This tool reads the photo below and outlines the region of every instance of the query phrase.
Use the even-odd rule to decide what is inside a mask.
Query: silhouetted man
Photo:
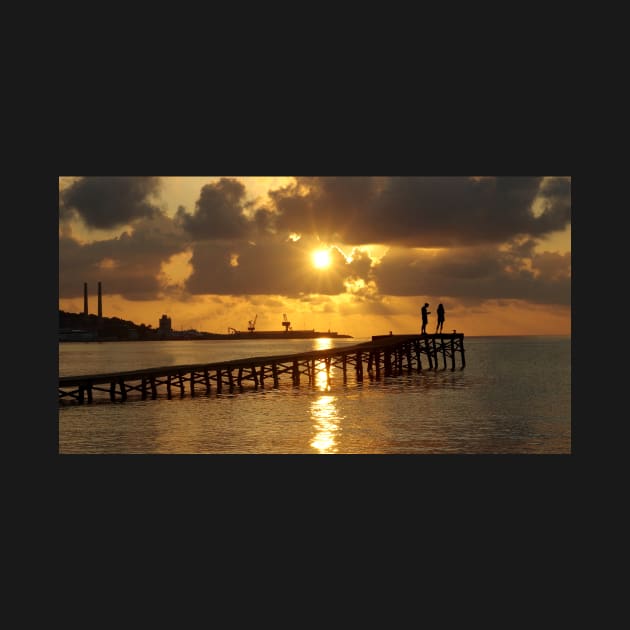
[[[442,333],[443,324],[445,320],[445,311],[442,303],[440,303],[437,308],[437,320],[436,335],[438,332]]]
[[[426,334],[426,327],[428,323],[428,314],[430,314],[430,312],[426,309],[429,305],[429,303],[425,303],[423,307],[421,308],[422,322],[421,334]]]

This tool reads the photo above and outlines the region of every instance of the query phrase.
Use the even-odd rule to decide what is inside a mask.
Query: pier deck
[[[440,358],[445,370],[449,361],[452,372],[456,369],[456,354],[460,355],[462,370],[465,366],[464,333],[444,334],[384,335],[373,336],[371,341],[344,347],[307,351],[293,354],[246,358],[210,363],[157,367],[138,370],[90,375],[59,377],[59,402],[92,403],[97,398],[114,402],[125,402],[130,392],[138,392],[142,400],[158,398],[158,390],[165,391],[168,399],[172,398],[174,389],[182,398],[187,388],[192,397],[198,391],[210,394],[214,386],[216,393],[242,391],[245,384],[263,389],[269,382],[274,389],[279,387],[281,377],[290,378],[292,386],[299,386],[303,376],[310,385],[324,376],[326,384],[330,383],[331,369],[336,368],[341,370],[343,382],[347,382],[348,371],[353,370],[356,382],[362,382],[365,376],[371,380],[408,373],[439,369]]]

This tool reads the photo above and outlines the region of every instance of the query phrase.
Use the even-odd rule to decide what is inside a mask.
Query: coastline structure
[[[212,333],[204,333],[205,338],[212,339],[240,340],[247,339],[300,339],[323,338],[352,338],[351,335],[330,331],[325,332],[312,330],[267,330],[258,330],[245,332],[232,329],[228,334]]]
[[[209,396],[213,389],[218,394],[243,390],[247,386],[264,389],[269,383],[274,388],[280,387],[280,379],[290,379],[292,386],[298,387],[304,380],[311,386],[324,374],[327,385],[331,383],[331,370],[340,371],[343,383],[347,382],[349,372],[354,373],[355,382],[360,383],[366,378],[373,380],[421,371],[425,368],[438,371],[440,361],[445,371],[449,359],[451,371],[456,370],[456,354],[460,354],[461,370],[465,368],[464,334],[454,332],[450,334],[376,335],[371,341],[344,347],[265,357],[255,357],[203,364],[158,367],[131,371],[92,375],[59,377],[58,397],[60,402],[91,403],[96,401],[125,402],[133,392],[143,400],[156,398],[165,391],[167,398],[172,398],[174,389],[184,398],[187,387],[191,396],[202,391]]]

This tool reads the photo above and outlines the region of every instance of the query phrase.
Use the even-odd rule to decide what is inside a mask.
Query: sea
[[[125,402],[110,402],[107,397],[89,404],[58,402],[58,454],[158,454],[203,455],[226,454],[267,454],[333,455],[337,454],[432,455],[571,454],[571,336],[501,336],[464,338],[466,365],[462,370],[459,354],[455,370],[439,368],[422,372],[356,382],[351,369],[344,384],[340,368],[332,368],[329,381],[324,377],[294,387],[289,378],[281,378],[277,390],[268,379],[265,388],[255,389],[250,381],[241,391],[217,393],[214,384],[209,395],[202,391],[168,399],[162,387],[156,400],[129,397]],[[59,376],[73,376],[156,367],[205,363],[259,356],[283,355],[305,351],[350,346],[372,338],[336,339],[321,338],[297,340],[184,340],[108,342],[63,342],[58,345]]]

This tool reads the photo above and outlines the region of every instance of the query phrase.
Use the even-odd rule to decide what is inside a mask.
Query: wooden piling
[[[425,346],[425,353],[426,353],[429,365],[429,370],[433,370],[433,363],[431,350],[428,338],[426,337],[424,338]]]
[[[363,380],[362,354],[360,351],[356,353],[356,365],[355,363],[356,376],[357,382],[362,382]]]
[[[127,391],[125,386],[124,377],[120,377],[118,380],[121,395],[121,399],[122,401],[126,401],[127,397]]]
[[[298,386],[300,382],[300,374],[297,360],[294,360],[293,362],[292,375],[293,386]]]
[[[279,385],[278,372],[277,367],[277,363],[273,361],[272,365],[272,369],[273,387],[278,389]]]

